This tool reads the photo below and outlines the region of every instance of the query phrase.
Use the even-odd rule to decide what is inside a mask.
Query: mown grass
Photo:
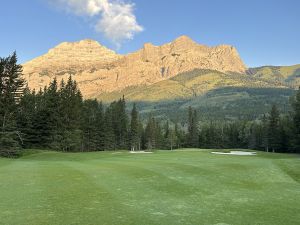
[[[19,159],[0,159],[0,225],[38,224],[61,225],[78,224],[82,225],[95,224],[107,225],[120,224],[140,225],[161,224],[235,224],[239,225],[254,224],[286,225],[299,223],[300,219],[299,211],[300,207],[300,157],[295,155],[260,153],[256,156],[245,156],[215,155],[206,150],[200,151],[158,151],[152,154],[132,154],[124,152],[76,153],[32,152]]]

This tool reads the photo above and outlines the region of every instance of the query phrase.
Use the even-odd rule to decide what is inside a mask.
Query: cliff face
[[[149,43],[145,44],[143,48],[136,52],[126,55],[119,55],[101,45],[97,42],[92,40],[85,40],[73,43],[63,43],[52,49],[48,53],[29,62],[24,65],[24,73],[30,88],[34,89],[38,89],[48,84],[56,76],[58,80],[65,79],[71,75],[78,83],[83,94],[86,98],[98,96],[102,93],[107,93],[115,91],[120,91],[130,86],[151,85],[175,76],[180,73],[191,71],[195,69],[207,69],[216,70],[222,72],[227,72],[246,73],[246,68],[239,56],[237,51],[233,46],[223,45],[215,47],[210,47],[198,44],[186,36],[182,36],[170,43],[160,46],[155,46]]]

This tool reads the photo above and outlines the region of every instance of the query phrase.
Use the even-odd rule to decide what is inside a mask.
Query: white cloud
[[[121,0],[56,0],[57,6],[61,7],[68,12],[80,16],[86,16],[97,19],[94,25],[95,31],[104,34],[104,36],[119,47],[124,41],[133,39],[134,35],[140,32],[144,29],[141,25],[139,25],[134,14],[134,4],[130,2],[125,2]]]

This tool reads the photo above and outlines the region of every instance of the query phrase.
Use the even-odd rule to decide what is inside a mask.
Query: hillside
[[[122,97],[124,95],[127,100],[134,101],[143,101],[150,102],[171,100],[178,99],[189,99],[203,96],[210,91],[215,90],[220,88],[231,87],[258,88],[290,88],[287,84],[278,82],[274,80],[267,80],[244,74],[228,73],[224,73],[212,70],[201,70],[197,69],[190,72],[183,73],[169,79],[157,83],[150,86],[140,86],[130,87],[123,90],[98,95],[97,98],[106,102],[110,102]]]
[[[288,66],[267,66],[255,68],[250,68],[247,70],[247,74],[256,78],[264,79],[270,81],[270,80],[275,81],[285,82],[289,85],[293,87],[298,87],[300,84],[300,64],[296,64],[298,65]]]
[[[190,72],[180,74],[172,78],[157,83],[150,86],[140,86],[127,88],[121,91],[100,94],[97,98],[107,103],[119,99],[124,95],[128,102],[137,102],[144,119],[150,113],[158,117],[175,119],[186,118],[187,107],[191,106],[197,109],[201,112],[201,117],[205,119],[255,119],[260,115],[269,111],[273,103],[277,104],[281,111],[287,112],[290,106],[289,99],[295,92],[287,83],[271,79],[269,80],[255,76],[250,76],[246,74],[226,73],[210,70],[201,70],[197,69]]]

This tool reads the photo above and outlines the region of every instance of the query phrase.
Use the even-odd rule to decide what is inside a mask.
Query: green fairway
[[[265,225],[290,225],[299,224],[300,218],[300,157],[296,155],[261,153],[255,156],[213,155],[207,150],[192,151],[158,151],[152,154],[132,154],[125,152],[69,153],[44,152],[30,155],[17,159],[8,159],[0,158],[0,225],[68,225],[72,224],[85,225],[141,225],[156,224],[169,225],[183,224],[204,225],[208,224]]]

